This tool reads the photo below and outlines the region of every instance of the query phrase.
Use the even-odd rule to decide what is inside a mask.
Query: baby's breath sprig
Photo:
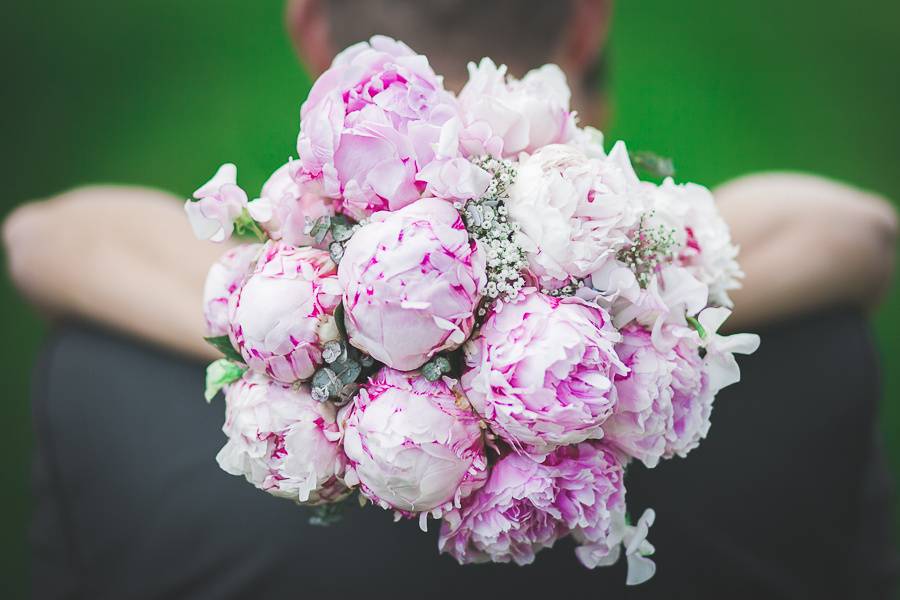
[[[625,264],[634,273],[639,284],[642,288],[646,288],[661,265],[671,260],[676,243],[675,238],[675,229],[669,228],[662,224],[653,227],[647,223],[655,215],[653,210],[641,215],[633,241],[627,246],[618,252],[617,259]]]
[[[470,236],[479,241],[486,254],[487,262],[487,282],[485,292],[487,302],[483,303],[478,310],[479,319],[485,316],[488,304],[494,300],[510,301],[517,297],[525,282],[520,272],[528,265],[523,251],[516,241],[517,225],[509,221],[505,202],[516,176],[516,168],[512,162],[488,156],[472,158],[473,163],[491,174],[492,178],[487,190],[480,198],[456,203]]]

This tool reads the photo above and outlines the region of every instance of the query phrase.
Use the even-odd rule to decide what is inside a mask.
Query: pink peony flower
[[[622,337],[611,325],[606,311],[575,298],[554,298],[529,290],[512,303],[499,305],[482,326],[479,333],[466,347],[467,369],[462,378],[463,389],[476,411],[486,419],[493,430],[516,450],[538,456],[546,454],[559,446],[603,437],[602,423],[612,414],[616,399],[612,379],[628,371],[616,354],[614,347]]]
[[[300,248],[272,241],[266,244],[254,270],[237,293],[233,295],[229,308],[231,341],[251,369],[264,373],[285,384],[308,379],[321,362],[321,348],[327,341],[338,339],[339,334],[333,313],[340,300],[340,288],[335,275],[335,267],[327,252],[310,248]]]
[[[246,192],[236,184],[237,168],[232,164],[224,164],[218,170],[211,180],[192,193],[195,200],[186,201],[185,210],[194,233],[198,239],[219,242],[225,241],[231,236],[235,222],[248,204]]]
[[[520,81],[508,75],[505,64],[498,67],[488,58],[483,58],[479,64],[468,63],[469,80],[460,93],[459,100],[464,117],[465,127],[460,137],[467,154],[472,155],[490,154],[496,157],[517,157],[520,152],[532,153],[545,145],[568,142],[576,134],[575,115],[569,110],[570,93],[564,73],[555,65],[547,65],[531,71]]]
[[[256,262],[261,252],[262,244],[247,244],[230,249],[224,253],[210,269],[206,279],[203,295],[204,315],[206,322],[207,336],[216,337],[227,335],[229,327],[228,308],[230,298],[238,290]]]
[[[692,331],[688,334],[672,329],[678,334],[674,348],[676,359],[673,374],[673,427],[668,437],[665,457],[678,456],[685,457],[706,436],[710,427],[710,418],[716,394],[722,389],[739,381],[741,373],[733,354],[752,354],[759,347],[759,337],[753,334],[735,334],[728,336],[721,336],[716,332],[730,314],[731,310],[716,307],[702,310],[697,319],[703,330],[703,337]],[[701,357],[701,347],[706,355]]]
[[[571,278],[584,278],[615,259],[617,252],[629,242],[628,233],[636,223],[639,212],[640,187],[623,146],[614,149],[608,158],[591,159],[575,147],[563,145],[549,145],[538,150],[520,163],[516,180],[510,190],[506,204],[510,219],[520,227],[519,244],[526,251],[530,268],[545,287],[561,287]]]
[[[446,510],[460,506],[460,501],[484,483],[487,465],[480,422],[452,380],[430,382],[418,373],[404,373],[385,367],[361,389],[354,401],[343,410],[340,420],[344,436],[344,450],[349,462],[346,479],[351,486],[359,483],[361,493],[374,503],[408,517],[420,512],[422,527],[428,513],[438,518]]]
[[[698,341],[690,337],[682,337],[672,351],[674,355],[671,386],[672,394],[672,422],[667,435],[664,457],[669,458],[676,456],[685,457],[708,433],[710,426],[710,419],[715,393],[710,389],[708,375],[705,371]]]
[[[287,386],[273,381],[262,375],[248,371],[241,379],[226,389],[226,419],[223,429],[229,439],[216,457],[221,468],[232,475],[242,475],[256,487],[277,496],[292,499],[303,504],[318,504],[342,500],[350,491],[343,481],[345,461],[339,445],[340,434],[336,422],[335,406],[331,403],[320,403],[312,399],[306,386]]]
[[[539,462],[525,455],[509,454],[493,466],[487,483],[462,503],[462,507],[446,514],[439,539],[439,550],[451,554],[460,564],[486,562],[514,562],[520,565],[530,564],[538,551],[551,546],[559,539],[573,532],[580,543],[589,545],[595,554],[602,554],[601,545],[608,544],[611,550],[619,541],[611,538],[611,529],[618,516],[625,511],[625,490],[623,484],[623,467],[616,455],[599,444],[586,442],[580,444],[561,447]]]
[[[403,371],[418,368],[437,352],[458,348],[471,333],[476,310],[486,282],[485,257],[477,243],[471,241],[458,213],[448,202],[427,197],[396,212],[377,212],[368,224],[357,231],[346,246],[337,274],[344,292],[345,322],[350,342],[356,347],[389,366]]]
[[[673,397],[675,389],[673,371],[678,367],[683,367],[673,349],[661,350],[654,345],[649,331],[637,325],[630,325],[621,331],[623,339],[616,347],[616,352],[629,370],[628,374],[616,376],[617,402],[613,413],[603,425],[606,442],[628,455],[639,459],[649,468],[655,467],[661,457],[668,453],[669,447],[668,442],[676,440],[673,416]]]
[[[333,201],[325,196],[320,181],[308,179],[300,171],[301,164],[297,161],[290,161],[275,171],[263,186],[260,197],[249,204],[248,209],[251,217],[258,222],[271,238],[295,246],[314,246],[314,240],[306,233],[314,221],[323,216],[330,216],[334,214]]]
[[[305,172],[312,178],[320,179],[328,196],[342,199],[341,210],[359,221],[375,211],[400,209],[419,198],[428,184],[417,175],[431,163],[459,157],[457,104],[455,98],[444,89],[441,78],[435,75],[424,56],[416,54],[405,44],[383,36],[374,36],[370,41],[354,45],[337,55],[329,69],[318,78],[301,110],[302,127],[298,140],[298,152]],[[474,171],[478,168],[468,164],[458,166]],[[489,179],[481,176],[485,188]]]

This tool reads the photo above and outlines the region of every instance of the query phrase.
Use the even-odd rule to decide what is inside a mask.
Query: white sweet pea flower
[[[656,566],[652,559],[647,558],[655,553],[655,549],[647,539],[649,529],[655,520],[655,510],[647,509],[642,515],[635,526],[626,526],[623,540],[628,568],[626,585],[638,585],[647,581],[652,578],[656,570]]]
[[[234,224],[248,204],[248,195],[236,184],[237,170],[235,165],[229,163],[221,166],[211,180],[196,190],[193,194],[194,200],[185,201],[185,210],[194,233],[198,239],[222,242],[230,238],[234,228]]]
[[[759,336],[755,334],[743,333],[726,336],[719,335],[717,331],[733,311],[720,307],[711,307],[705,309],[698,314],[697,321],[701,328],[700,333],[706,352],[705,360],[709,379],[709,388],[715,392],[740,381],[740,369],[733,354],[751,354],[758,349],[760,342]]]
[[[654,555],[655,549],[647,539],[649,529],[655,520],[655,510],[648,508],[640,517],[636,525],[627,525],[624,512],[619,513],[613,523],[610,534],[610,542],[600,546],[583,545],[576,549],[577,557],[589,568],[614,565],[619,559],[624,548],[628,567],[626,582],[629,586],[639,585],[654,577],[657,565],[648,557]]]

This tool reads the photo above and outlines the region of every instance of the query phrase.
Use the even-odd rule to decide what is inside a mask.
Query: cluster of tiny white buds
[[[619,251],[616,258],[625,264],[634,273],[639,284],[642,288],[646,288],[661,265],[671,260],[676,243],[674,229],[668,228],[661,224],[655,227],[648,226],[647,221],[654,216],[654,210],[641,215],[638,226],[633,237],[631,244]]]
[[[486,254],[488,282],[484,293],[489,300],[511,301],[517,297],[525,282],[521,274],[527,265],[525,254],[516,241],[517,225],[508,220],[505,203],[510,186],[515,182],[516,168],[512,162],[488,156],[473,158],[472,162],[492,175],[491,182],[486,192],[479,198],[455,203],[462,216],[470,236],[479,241]],[[483,305],[477,313],[482,318],[488,310]]]

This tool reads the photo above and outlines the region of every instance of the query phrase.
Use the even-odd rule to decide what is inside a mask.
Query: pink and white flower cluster
[[[491,561],[526,564],[563,537],[572,536],[578,559],[589,568],[611,564],[625,551],[631,585],[646,580],[655,572],[647,532],[656,515],[649,508],[630,525],[624,471],[633,459],[652,469],[662,460],[686,456],[707,435],[716,393],[741,378],[734,354],[754,352],[759,339],[746,333],[724,337],[717,332],[730,313],[729,292],[740,285],[737,250],[707,188],[666,179],[659,185],[639,179],[623,142],[606,152],[600,132],[578,126],[561,69],[549,64],[517,80],[488,59],[469,67],[470,79],[458,97],[446,89],[425,58],[398,41],[378,36],[344,50],[316,82],[302,108],[297,158],[279,167],[252,202],[237,183],[236,167],[225,164],[185,207],[197,237],[225,242],[234,232],[255,234],[259,242],[230,248],[211,269],[203,295],[208,340],[226,355],[209,369],[207,397],[225,389],[227,443],[218,456],[220,466],[266,491],[307,505],[328,505],[354,493],[402,518],[441,519],[440,549],[463,563]]]

